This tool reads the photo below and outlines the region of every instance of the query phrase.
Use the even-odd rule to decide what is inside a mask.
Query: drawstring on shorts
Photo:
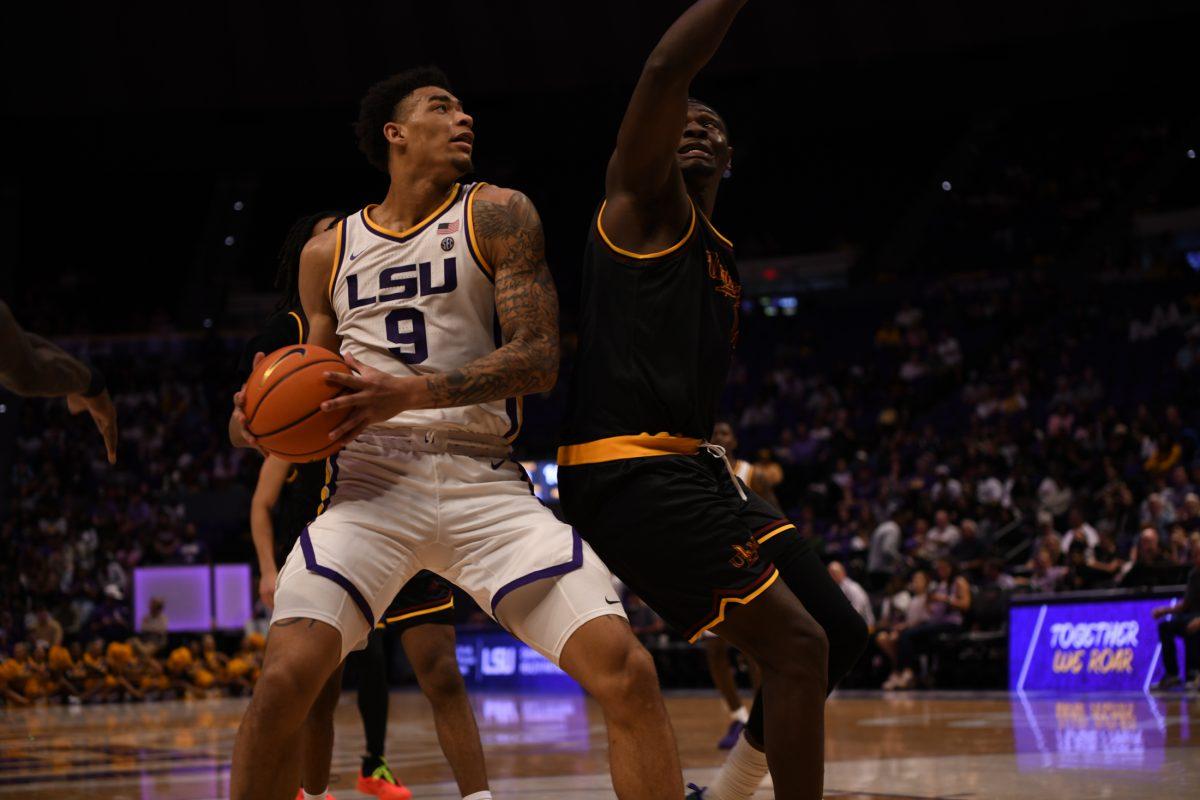
[[[715,458],[723,460],[730,477],[742,501],[747,502],[748,498],[743,489],[741,483],[738,479],[735,473],[731,462],[724,447],[705,441],[699,445],[700,449],[705,451]]]

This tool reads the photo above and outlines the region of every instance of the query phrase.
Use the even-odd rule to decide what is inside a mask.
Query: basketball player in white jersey
[[[297,778],[284,768],[309,707],[346,653],[358,648],[399,588],[422,567],[457,584],[500,624],[564,669],[599,701],[608,723],[613,786],[620,798],[672,798],[684,795],[678,756],[651,658],[635,639],[612,589],[609,572],[586,544],[536,500],[519,465],[509,459],[509,444],[520,429],[520,396],[553,387],[558,369],[557,297],[546,262],[540,219],[527,197],[513,190],[457,181],[472,169],[473,124],[439,70],[419,68],[374,85],[363,100],[358,129],[361,149],[392,181],[386,197],[309,242],[300,259],[300,297],[311,327],[308,342],[341,352],[358,374],[339,380],[350,391],[322,406],[327,410],[352,409],[348,421],[331,435],[345,446],[330,462],[327,509],[302,533],[279,575],[273,619],[261,676],[237,736],[231,779],[232,799],[290,800]],[[252,446],[239,410],[235,433]]]

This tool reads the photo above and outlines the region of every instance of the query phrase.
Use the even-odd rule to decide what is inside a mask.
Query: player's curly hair
[[[299,269],[301,252],[312,236],[312,229],[323,218],[333,218],[333,222],[327,230],[332,228],[340,220],[346,216],[346,212],[335,210],[328,210],[306,215],[296,220],[287,232],[279,252],[275,286],[281,293],[276,310],[290,310],[300,304],[299,289]]]
[[[371,86],[361,101],[359,117],[355,127],[359,149],[373,166],[386,173],[388,169],[388,142],[383,132],[384,125],[398,119],[400,104],[417,89],[426,86],[436,86],[452,92],[449,80],[441,69],[433,66],[426,66],[409,69],[391,76]]]

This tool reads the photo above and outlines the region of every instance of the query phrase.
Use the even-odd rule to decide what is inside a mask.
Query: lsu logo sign
[[[1162,674],[1161,651],[1151,610],[1172,601],[1166,597],[1144,600],[1123,600],[1035,605],[1013,605],[1010,611],[1010,688],[1020,691],[1048,690],[1081,692],[1092,691],[1143,691]]]

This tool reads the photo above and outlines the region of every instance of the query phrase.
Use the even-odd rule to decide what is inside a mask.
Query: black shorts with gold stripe
[[[721,623],[730,605],[749,603],[780,577],[771,560],[783,546],[797,545],[795,527],[773,507],[742,484],[747,499],[742,501],[722,459],[704,451],[696,452],[699,440],[621,437],[620,447],[606,452],[626,457],[610,460],[591,460],[587,446],[560,448],[558,480],[564,514],[615,575],[689,641],[697,641],[703,632]],[[647,453],[639,452],[637,439],[658,439]]]
[[[407,582],[393,600],[378,623],[377,628],[388,627],[401,630],[427,624],[454,625],[454,598],[451,586],[432,572],[422,570]]]

